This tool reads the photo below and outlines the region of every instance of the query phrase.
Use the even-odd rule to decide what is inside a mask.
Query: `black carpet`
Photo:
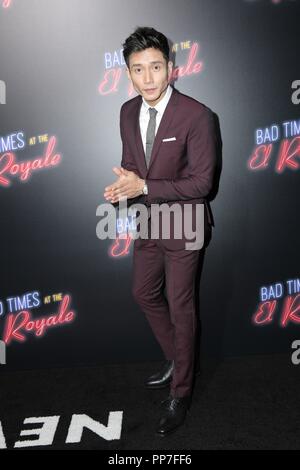
[[[165,438],[154,435],[155,426],[160,415],[160,403],[168,394],[168,389],[151,391],[143,388],[143,380],[161,367],[161,362],[42,370],[10,372],[5,371],[5,366],[1,366],[0,419],[7,449],[13,449],[16,441],[38,438],[35,436],[19,436],[22,430],[40,428],[42,424],[24,424],[24,419],[33,417],[60,416],[52,444],[30,447],[30,449],[72,449],[131,450],[148,450],[255,449],[300,449],[300,382],[299,378],[300,366],[292,365],[289,355],[274,355],[270,356],[252,356],[226,359],[221,362],[204,361],[196,381],[192,404],[184,425]],[[105,437],[85,428],[78,443],[65,443],[72,415],[85,415],[107,427],[109,412],[122,412],[121,431],[118,438]]]

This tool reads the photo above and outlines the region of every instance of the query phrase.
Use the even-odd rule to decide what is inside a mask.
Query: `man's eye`
[[[141,69],[140,68],[136,68],[135,71],[135,72],[139,73]]]
[[[154,68],[156,69],[154,70],[159,70],[160,68],[159,64],[158,66],[157,64]]]

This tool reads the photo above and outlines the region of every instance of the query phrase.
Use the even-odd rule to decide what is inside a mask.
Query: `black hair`
[[[153,48],[157,49],[161,51],[167,63],[168,63],[169,59],[169,46],[168,41],[165,35],[151,27],[138,27],[125,41],[123,45],[123,55],[127,66],[129,69],[129,57],[131,53],[138,52],[144,50],[148,48]]]

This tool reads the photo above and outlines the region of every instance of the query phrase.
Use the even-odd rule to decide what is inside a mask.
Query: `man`
[[[206,203],[207,197],[212,188],[216,163],[215,136],[212,111],[200,102],[179,92],[170,86],[173,64],[169,59],[169,47],[167,39],[163,34],[150,27],[138,27],[123,45],[123,54],[127,67],[126,72],[138,95],[122,105],[120,116],[120,127],[123,149],[121,168],[114,167],[113,170],[118,177],[116,182],[105,188],[104,197],[113,204],[125,198],[135,202],[142,202],[149,208],[154,204],[189,204],[195,217],[197,204],[205,207],[205,233],[207,234],[212,222]],[[145,381],[148,388],[162,388],[170,385],[170,394],[162,403],[162,414],[155,433],[163,436],[177,429],[184,421],[190,406],[195,368],[196,307],[195,296],[197,271],[205,249],[203,244],[197,249],[186,249],[186,238],[184,234],[181,238],[136,239],[134,243],[133,262],[133,296],[144,312],[163,351],[166,360],[162,369]],[[166,285],[167,299],[162,290]]]

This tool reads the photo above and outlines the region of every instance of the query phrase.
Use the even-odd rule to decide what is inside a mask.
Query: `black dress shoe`
[[[161,371],[157,373],[156,373],[148,378],[145,383],[146,388],[153,389],[158,389],[163,388],[169,385],[172,379],[172,374],[174,367],[174,360],[167,360],[164,365]]]
[[[170,395],[167,399],[162,402],[163,407],[163,411],[156,430],[156,434],[162,436],[168,435],[170,433],[175,431],[179,426],[183,424],[188,410],[190,408],[191,400],[191,395],[187,396],[178,398],[173,397]]]

